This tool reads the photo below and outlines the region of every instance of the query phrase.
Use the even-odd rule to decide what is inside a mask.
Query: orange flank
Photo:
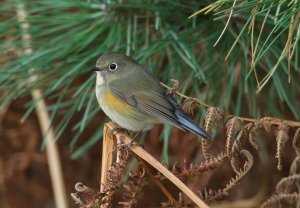
[[[112,93],[110,90],[106,90],[104,94],[102,95],[104,100],[104,104],[105,102],[108,106],[110,108],[113,110],[121,112],[123,114],[129,113],[130,112],[134,112],[134,109],[128,104],[122,100],[118,98],[114,95]]]
[[[152,128],[153,124],[158,123],[160,122],[154,117],[150,117],[149,115],[145,114],[142,112],[137,108],[132,106],[113,94],[109,88],[103,87],[102,88],[98,88],[98,101],[102,109],[106,115],[109,115],[110,119],[118,124],[118,125],[133,131],[147,130],[151,128]],[[142,122],[147,122],[147,124],[145,125],[140,125],[144,123]]]

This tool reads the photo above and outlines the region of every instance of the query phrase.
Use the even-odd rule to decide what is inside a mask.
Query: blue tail
[[[179,122],[180,122],[182,128],[187,131],[192,132],[201,137],[206,139],[210,139],[210,135],[204,130],[193,123],[193,121],[186,116],[181,113],[178,112],[177,114],[177,112],[175,113],[177,117]]]

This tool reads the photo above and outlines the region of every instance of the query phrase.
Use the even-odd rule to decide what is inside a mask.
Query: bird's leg
[[[141,144],[135,143],[134,142],[142,132],[144,130],[139,130],[141,131],[138,131],[132,139],[130,143],[128,145],[132,146],[131,147],[135,146],[139,146],[143,148],[145,147]]]
[[[140,147],[144,148],[144,146],[140,144],[136,143],[133,142],[136,140],[143,130],[140,130],[140,131],[136,133],[130,142],[126,144],[122,143],[117,145],[114,149],[113,151],[115,151],[119,148],[121,148],[125,146],[130,147],[140,146]]]

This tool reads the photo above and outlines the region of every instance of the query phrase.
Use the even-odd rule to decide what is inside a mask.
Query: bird
[[[155,125],[161,123],[166,123],[176,127],[186,132],[191,132],[200,137],[206,139],[210,139],[210,135],[204,130],[193,122],[183,111],[171,94],[170,95],[153,74],[143,66],[124,54],[115,52],[112,52],[101,55],[98,59],[95,66],[90,69],[91,71],[96,72],[96,97],[99,104],[104,113],[114,122],[118,124],[122,128],[130,131],[139,132],[149,130]]]

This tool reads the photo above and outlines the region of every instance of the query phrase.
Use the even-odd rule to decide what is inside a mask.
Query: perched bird
[[[151,129],[155,124],[162,123],[168,123],[178,128],[188,132],[191,132],[203,138],[209,138],[208,133],[193,123],[192,120],[187,117],[171,95],[167,93],[156,78],[142,66],[129,57],[123,54],[113,53],[109,53],[101,56],[97,61],[96,66],[90,70],[97,73],[96,82],[96,95],[99,105],[107,116],[121,127],[133,131],[141,131]]]

